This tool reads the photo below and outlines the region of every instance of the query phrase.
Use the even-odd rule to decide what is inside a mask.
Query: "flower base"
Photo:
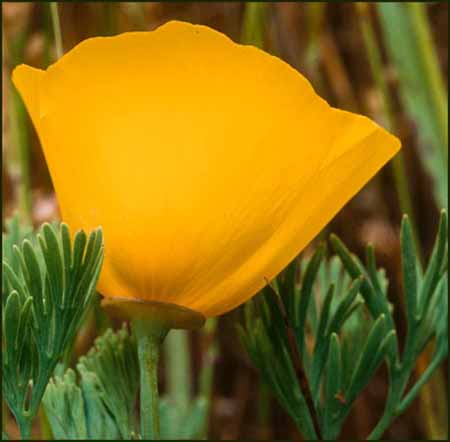
[[[104,298],[101,303],[102,307],[112,316],[120,319],[146,321],[153,324],[160,324],[161,327],[169,329],[185,329],[189,330],[201,328],[205,321],[205,317],[199,312],[174,304],[155,301],[150,301],[122,298]]]

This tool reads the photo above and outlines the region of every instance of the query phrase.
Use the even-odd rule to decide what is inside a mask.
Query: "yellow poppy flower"
[[[245,302],[273,278],[301,251],[338,211],[400,148],[399,140],[365,117],[332,108],[316,94],[308,81],[288,64],[254,47],[236,44],[224,35],[207,27],[180,22],[170,22],[151,32],[131,32],[112,37],[86,39],[45,71],[22,65],[14,70],[13,79],[25,102],[41,141],[60,204],[63,219],[74,228],[88,229],[102,225],[105,237],[105,259],[98,290],[106,297],[159,301],[183,306],[210,316],[221,314]]]

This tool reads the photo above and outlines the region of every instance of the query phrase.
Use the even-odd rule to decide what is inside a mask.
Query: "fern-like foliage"
[[[427,267],[423,270],[416,255],[409,218],[404,217],[401,230],[403,282],[408,329],[405,347],[400,353],[397,337],[397,331],[387,293],[388,282],[382,269],[377,269],[373,247],[368,246],[365,266],[335,235],[330,238],[336,256],[324,261],[325,247],[320,246],[310,260],[295,261],[256,299],[245,306],[245,326],[240,328],[240,334],[254,364],[279,401],[297,424],[300,431],[306,438],[332,440],[337,438],[354,402],[373,377],[378,367],[385,361],[389,370],[389,388],[385,411],[368,439],[379,439],[392,421],[409,406],[422,386],[448,354],[448,322],[447,215],[442,212],[435,246]],[[436,343],[434,355],[422,376],[406,391],[417,360],[424,348],[434,338]]]
[[[103,259],[103,239],[101,228],[94,231],[88,236],[82,231],[76,233],[72,244],[68,226],[62,222],[59,229],[54,225],[44,224],[36,236],[29,232],[24,237],[18,233],[17,224],[13,225],[12,236],[7,236],[3,264],[3,299],[2,324],[3,330],[2,387],[3,395],[18,423],[23,437],[29,437],[32,419],[36,414],[47,384],[56,366],[70,348],[93,298]]]

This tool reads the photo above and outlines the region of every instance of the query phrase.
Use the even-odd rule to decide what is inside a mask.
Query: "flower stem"
[[[201,365],[199,377],[199,395],[207,400],[208,404],[208,411],[203,423],[203,428],[202,433],[203,439],[207,439],[209,428],[209,416],[211,407],[214,376],[215,361],[219,352],[218,346],[216,340],[216,331],[218,319],[214,317],[208,319],[202,331],[203,351],[203,361]]]
[[[211,399],[215,360],[219,351],[215,338],[218,319],[214,317],[208,319],[202,331],[202,341],[204,341],[203,361],[200,369],[199,388],[199,394],[208,399],[208,401]]]
[[[165,345],[165,360],[167,380],[167,389],[169,395],[182,414],[187,413],[191,399],[191,365],[189,338],[188,332],[184,330],[173,330],[167,338]]]
[[[169,330],[165,325],[157,322],[137,319],[132,322],[133,329],[137,339],[140,376],[140,404],[141,436],[143,440],[160,440],[159,402],[158,385],[158,366],[161,346],[163,341]]]
[[[58,59],[62,57],[63,53],[62,35],[57,2],[50,2],[50,10],[53,28],[55,40],[56,58]]]

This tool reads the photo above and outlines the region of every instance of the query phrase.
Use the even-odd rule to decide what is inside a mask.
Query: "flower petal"
[[[13,80],[24,98],[38,132],[52,176],[64,219],[74,228],[91,228],[101,224],[105,233],[105,258],[99,288],[105,296],[137,298],[175,303],[212,315],[219,314],[240,304],[256,293],[265,283],[265,278],[273,278],[320,230],[342,206],[399,149],[399,142],[368,119],[333,109],[315,93],[308,81],[286,63],[255,48],[236,44],[222,34],[205,27],[170,21],[153,32],[127,33],[115,37],[87,39],[44,72],[19,67],[15,72]]]
[[[366,118],[343,111],[335,110],[336,122],[340,125],[342,132],[335,142],[329,156],[319,172],[310,182],[292,205],[292,212],[286,217],[285,222],[257,253],[234,273],[220,284],[215,286],[210,299],[198,295],[189,307],[203,312],[209,316],[219,315],[236,307],[259,291],[266,283],[274,278],[312,240],[343,206],[386,162],[401,147],[398,140]]]

